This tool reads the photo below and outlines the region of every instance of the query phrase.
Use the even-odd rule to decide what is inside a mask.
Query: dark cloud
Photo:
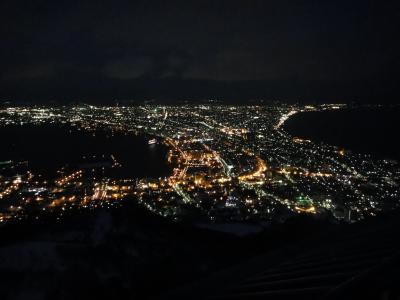
[[[17,97],[21,90],[30,91],[30,95],[47,95],[46,89],[55,94],[72,95],[71,86],[87,86],[85,95],[96,94],[112,97],[118,93],[127,96],[159,95],[165,92],[169,95],[198,94],[205,90],[211,94],[232,95],[230,82],[235,82],[239,96],[280,96],[316,97],[322,95],[330,96],[333,90],[337,96],[356,96],[373,98],[377,95],[396,97],[397,93],[394,84],[398,78],[400,45],[397,36],[400,22],[397,1],[317,1],[307,0],[291,1],[285,0],[272,2],[259,0],[239,1],[119,1],[115,3],[88,1],[56,1],[42,0],[23,3],[18,1],[2,2],[0,6],[0,33],[2,44],[0,48],[0,96]],[[108,94],[99,86],[99,82],[109,86]],[[315,93],[310,92],[310,86],[319,83]]]
[[[14,81],[24,79],[42,79],[49,78],[55,75],[55,69],[53,64],[46,62],[40,62],[35,64],[29,65],[21,65],[11,69],[3,73],[2,79],[5,81]]]
[[[134,57],[136,58],[121,59],[117,59],[109,62],[105,64],[104,70],[104,74],[108,77],[119,79],[136,79],[147,75],[152,73],[155,67],[154,62],[150,57]]]

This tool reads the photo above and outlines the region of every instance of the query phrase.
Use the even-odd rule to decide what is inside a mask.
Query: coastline
[[[394,137],[399,127],[395,121],[396,113],[400,111],[400,106],[389,107],[381,106],[362,106],[358,107],[347,107],[335,110],[320,110],[300,111],[288,117],[280,127],[286,133],[294,138],[310,139],[313,143],[323,143],[332,146],[352,151],[356,153],[370,155],[376,159],[400,160],[395,140],[391,140],[390,137]]]

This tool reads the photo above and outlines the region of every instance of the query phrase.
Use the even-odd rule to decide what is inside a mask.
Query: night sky
[[[0,101],[73,101],[80,100],[106,102],[119,98],[130,99],[183,99],[218,98],[245,102],[255,98],[310,101],[353,101],[389,103],[399,103],[400,93],[398,82],[400,44],[399,39],[400,11],[398,1],[320,1],[265,1],[237,0],[221,1],[110,1],[107,5],[97,1],[37,1],[2,1],[0,5]]]

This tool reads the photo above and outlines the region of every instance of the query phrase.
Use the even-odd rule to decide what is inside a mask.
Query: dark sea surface
[[[315,112],[298,113],[287,120],[284,125],[284,129],[293,136],[312,140],[316,142],[321,142],[356,152],[366,154],[371,154],[374,158],[393,159],[400,161],[400,107],[390,107],[360,108]]]
[[[0,127],[0,137],[1,141],[0,154],[0,162],[9,160],[18,161],[28,161],[30,169],[36,172],[54,175],[57,169],[65,165],[75,167],[87,165],[104,163],[110,165],[112,161],[111,156],[112,154],[123,167],[118,168],[119,177],[134,178],[142,178],[147,177],[156,178],[170,174],[170,170],[166,162],[167,149],[161,144],[148,145],[148,137],[129,134],[107,132],[103,131],[91,132],[76,129],[68,126],[49,125],[31,126],[26,125],[22,126],[10,126]]]

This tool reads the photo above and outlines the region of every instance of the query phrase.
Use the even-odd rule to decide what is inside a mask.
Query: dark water
[[[29,161],[29,168],[40,173],[53,174],[62,166],[78,166],[102,163],[111,164],[113,155],[122,166],[118,171],[119,175],[131,178],[139,178],[148,177],[155,178],[171,174],[166,162],[167,149],[162,144],[148,145],[148,138],[129,134],[105,132],[90,132],[74,129],[68,126],[44,125],[42,126],[12,126],[0,127],[0,137],[1,141],[0,154],[0,161],[12,160],[17,161]]]
[[[310,139],[317,142],[322,142],[341,147],[360,153],[370,154],[377,158],[383,158],[400,160],[400,107],[390,108],[364,108],[317,112],[312,112],[300,113],[293,116],[286,122],[284,126],[286,131],[294,136]]]

